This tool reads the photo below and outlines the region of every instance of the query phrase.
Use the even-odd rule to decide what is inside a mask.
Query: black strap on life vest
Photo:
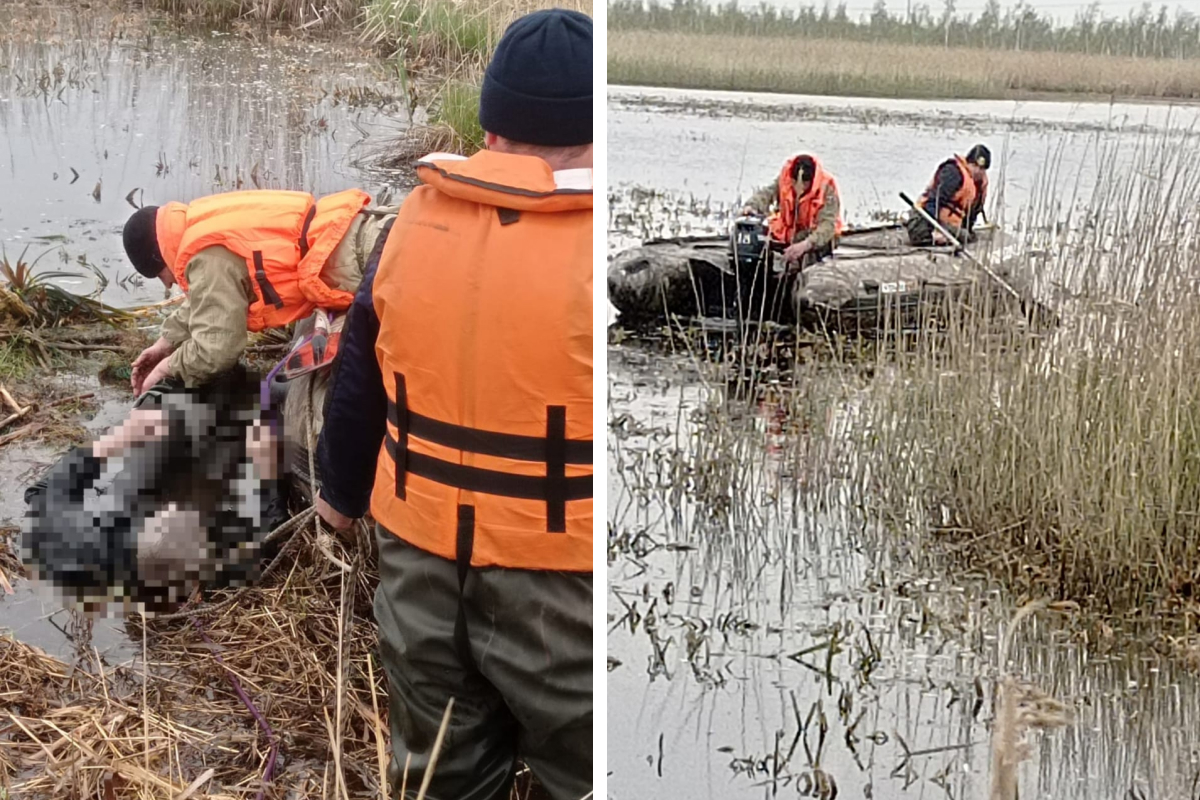
[[[473,552],[475,525],[475,507],[470,505],[459,505],[457,510],[456,561],[459,595],[454,630],[454,643],[464,667],[476,667],[471,652],[465,610],[465,587]]]
[[[421,415],[408,408],[405,378],[401,373],[394,373],[395,400],[388,403],[388,420],[396,426],[397,436],[386,435],[386,450],[395,462],[397,498],[406,499],[406,476],[410,474],[467,491],[521,499],[545,500],[548,532],[566,532],[566,502],[592,498],[592,476],[566,476],[566,465],[589,465],[593,463],[592,441],[566,439],[566,406],[547,406],[546,437],[509,434],[456,425]],[[469,453],[546,464],[546,476],[520,475],[455,463],[410,450],[408,443],[410,437]]]
[[[283,308],[284,302],[275,290],[266,275],[262,251],[252,251],[252,257],[256,279],[264,302],[276,308]]]
[[[308,211],[298,238],[298,242],[301,258],[307,257],[310,247],[308,240],[310,228],[317,212],[317,208],[315,204]]]

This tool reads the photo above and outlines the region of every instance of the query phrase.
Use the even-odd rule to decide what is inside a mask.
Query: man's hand
[[[140,396],[144,391],[148,390],[168,377],[169,373],[169,359],[163,358],[157,364],[144,379],[141,386],[135,388],[136,394]]]
[[[344,531],[348,529],[353,521],[353,519],[342,514],[327,503],[318,493],[315,504],[317,512],[322,519],[336,530],[340,531]]]
[[[784,260],[788,265],[799,264],[804,255],[811,251],[812,247],[808,239],[791,245],[784,250]]]
[[[131,387],[136,396],[142,394],[142,387],[146,380],[148,374],[164,360],[174,349],[166,339],[160,337],[154,344],[142,351],[132,364]],[[155,385],[151,382],[149,386]]]

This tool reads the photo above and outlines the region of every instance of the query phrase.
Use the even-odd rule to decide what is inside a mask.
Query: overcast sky
[[[1029,4],[1044,14],[1049,14],[1062,22],[1071,22],[1076,12],[1087,7],[1090,3],[1077,0],[1032,0]],[[1100,13],[1104,16],[1126,16],[1130,11],[1139,9],[1143,4],[1142,0],[1099,0]],[[870,13],[874,0],[845,0],[848,13],[853,19]],[[988,0],[956,0],[955,5],[957,13],[978,15]],[[1200,0],[1171,0],[1165,3],[1172,14],[1176,8],[1182,8],[1200,14]],[[822,0],[776,0],[773,4],[780,7],[791,6],[824,5]],[[906,8],[906,0],[886,0],[891,13],[903,13]],[[910,0],[914,6],[924,2],[937,14],[943,7],[943,0]],[[756,0],[739,0],[739,5],[747,8],[756,5]],[[1015,5],[1015,0],[1000,0],[1001,7],[1006,9]],[[1162,2],[1152,2],[1151,7],[1157,11]],[[831,7],[836,7],[839,0],[830,0]]]

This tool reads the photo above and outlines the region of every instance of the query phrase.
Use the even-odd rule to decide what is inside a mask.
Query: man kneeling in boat
[[[988,186],[987,170],[990,166],[991,154],[986,146],[977,143],[967,154],[966,158],[956,155],[940,165],[926,190],[917,201],[917,206],[921,208],[961,242],[975,241],[974,225],[986,202]],[[946,244],[947,240],[921,215],[913,212],[906,222],[910,243],[916,246],[929,246],[935,244]]]
[[[764,215],[772,205],[777,209],[767,220],[772,241],[785,244],[784,259],[791,269],[802,269],[830,255],[843,229],[840,198],[835,180],[812,155],[798,154],[785,161],[779,176],[771,185],[756,192],[746,204],[743,213]]]
[[[366,208],[371,198],[360,190],[347,190],[318,200],[304,192],[255,190],[222,193],[184,204],[173,202],[161,207],[147,206],[132,214],[123,230],[124,246],[132,264],[142,276],[160,279],[166,287],[179,284],[187,298],[164,323],[160,338],[134,360],[131,381],[135,395],[167,378],[177,378],[190,388],[203,385],[237,363],[247,344],[247,332],[284,326],[310,316],[318,308],[337,313],[349,308],[367,260],[387,214]]]

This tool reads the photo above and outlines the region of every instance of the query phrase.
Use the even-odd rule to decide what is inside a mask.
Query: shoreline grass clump
[[[1093,95],[1192,100],[1200,98],[1200,60],[1170,60],[1069,53],[1011,51],[827,39],[807,39],[685,32],[612,30],[608,38],[608,79],[611,84],[665,86],[678,88],[827,95],[929,98],[1008,98],[1046,94]]]
[[[403,81],[417,94],[416,85],[426,85],[427,121],[413,123],[394,141],[389,143],[377,157],[375,166],[386,171],[411,164],[414,160],[433,151],[449,151],[470,155],[484,147],[484,132],[478,123],[478,105],[484,72],[495,46],[511,22],[532,11],[548,8],[568,8],[592,16],[593,0],[515,0],[502,4],[470,0],[459,4],[446,0],[370,0],[364,14],[362,33],[367,41],[391,54]]]

